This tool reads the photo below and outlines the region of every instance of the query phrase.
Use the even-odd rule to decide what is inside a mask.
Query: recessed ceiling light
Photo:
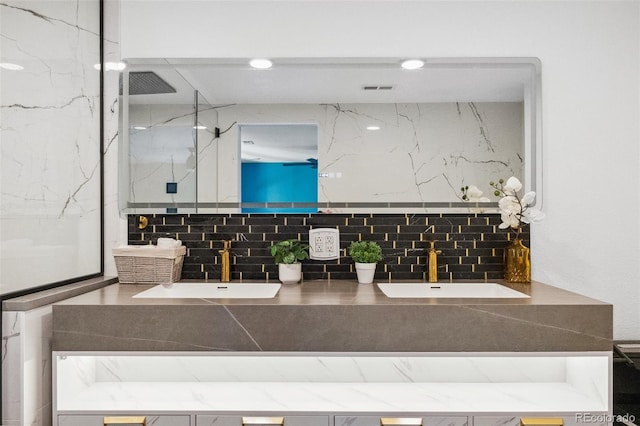
[[[419,59],[410,59],[402,62],[401,67],[408,70],[413,70],[421,68],[424,66],[424,61],[423,61]]]
[[[369,125],[371,126],[367,126],[366,129],[372,131],[380,130],[381,128],[380,126],[374,125]]]
[[[147,127],[141,126],[133,126],[133,129],[138,130],[143,130],[147,129]]]
[[[105,67],[107,71],[111,70],[120,71],[124,70],[126,68],[126,64],[123,62],[105,62]]]
[[[258,58],[256,59],[252,59],[249,63],[251,67],[258,69],[268,69],[272,67],[273,63],[268,59]]]
[[[125,69],[127,65],[123,62],[105,62],[105,70],[108,71],[121,71]],[[100,70],[102,65],[98,63],[98,64],[93,65],[96,70]]]
[[[15,71],[23,70],[25,68],[22,66],[17,64],[11,63],[0,63],[0,68]]]
[[[197,130],[204,130],[208,128],[205,126],[197,125],[199,126],[194,126],[193,128]]]

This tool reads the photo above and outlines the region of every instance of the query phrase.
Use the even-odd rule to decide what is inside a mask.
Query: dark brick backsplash
[[[514,234],[498,228],[500,216],[496,214],[235,214],[156,214],[148,216],[149,224],[145,230],[137,229],[138,215],[128,215],[128,241],[131,245],[156,243],[158,237],[172,237],[182,240],[187,249],[182,274],[182,279],[218,279],[220,275],[219,252],[223,240],[232,240],[231,279],[254,280],[277,280],[277,267],[269,253],[269,246],[282,239],[297,238],[307,242],[309,229],[323,227],[338,228],[340,232],[340,259],[325,262],[308,260],[303,262],[303,280],[326,279],[356,279],[354,265],[346,250],[352,241],[361,239],[377,241],[383,249],[383,258],[376,271],[376,280],[423,280],[427,276],[426,254],[432,240],[436,240],[436,249],[443,251],[439,256],[439,279],[499,279],[503,277],[503,250]],[[528,227],[522,236],[529,246]]]

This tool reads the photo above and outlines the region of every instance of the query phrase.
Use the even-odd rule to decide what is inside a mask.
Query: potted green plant
[[[382,250],[378,243],[371,241],[353,241],[350,245],[349,250],[349,254],[355,262],[356,271],[359,283],[364,284],[368,284],[373,282],[377,262],[382,259]]]
[[[309,258],[308,250],[310,246],[295,239],[289,239],[278,242],[270,247],[270,252],[279,266],[279,280],[284,284],[297,284],[301,279],[301,269],[302,265],[300,261]]]

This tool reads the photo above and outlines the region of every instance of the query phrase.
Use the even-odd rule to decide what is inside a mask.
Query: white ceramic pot
[[[294,284],[298,283],[301,279],[301,271],[302,263],[285,264],[281,263],[279,265],[279,280],[284,284]]]
[[[377,263],[361,263],[355,262],[356,271],[358,280],[359,283],[364,284],[369,284],[373,282]]]

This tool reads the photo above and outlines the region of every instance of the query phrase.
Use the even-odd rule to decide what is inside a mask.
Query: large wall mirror
[[[400,58],[351,59],[319,58],[274,59],[270,69],[254,69],[246,59],[188,59],[128,60],[122,75],[121,208],[127,213],[174,212],[222,213],[251,212],[446,212],[496,208],[489,182],[516,175],[528,189],[540,192],[541,112],[539,60],[532,58],[427,58],[419,69],[402,69]],[[491,201],[463,201],[461,187],[476,185]]]

